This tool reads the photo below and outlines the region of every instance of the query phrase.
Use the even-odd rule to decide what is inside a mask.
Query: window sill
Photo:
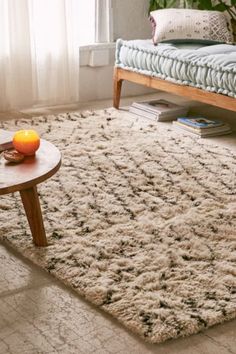
[[[115,48],[116,44],[114,43],[97,43],[95,44],[81,46],[79,50],[80,54],[80,66],[84,66],[97,67],[113,65],[114,64],[115,54]]]

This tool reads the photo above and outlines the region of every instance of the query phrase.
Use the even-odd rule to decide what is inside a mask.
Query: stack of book
[[[129,109],[130,112],[139,116],[150,119],[158,121],[168,121],[176,119],[177,117],[182,115],[186,115],[188,110],[187,108],[162,99],[147,101],[139,102],[133,102]]]
[[[3,130],[0,129],[0,152],[13,148],[12,141],[14,133],[12,132],[7,131]]]
[[[232,132],[230,126],[222,121],[218,120],[212,120],[202,117],[182,117],[177,119],[178,120],[173,122],[174,127],[178,128],[201,137],[208,137],[226,134],[228,134]]]

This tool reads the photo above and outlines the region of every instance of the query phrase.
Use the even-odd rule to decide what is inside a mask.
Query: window
[[[111,26],[112,28],[111,19],[111,0],[86,0],[79,6],[80,12],[78,9],[79,39],[79,45],[84,46],[97,43],[112,42],[112,35]]]
[[[96,0],[96,25],[95,36],[95,40],[97,43],[106,42],[111,42],[113,41],[112,28],[112,17],[111,0]]]

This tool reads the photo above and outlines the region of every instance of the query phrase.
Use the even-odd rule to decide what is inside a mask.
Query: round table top
[[[27,157],[21,162],[17,164],[7,162],[1,155],[0,162],[0,195],[1,195],[18,191],[25,189],[30,188],[42,182],[52,176],[59,169],[61,162],[61,155],[59,150],[51,143],[45,140],[40,139],[40,146],[35,155]]]

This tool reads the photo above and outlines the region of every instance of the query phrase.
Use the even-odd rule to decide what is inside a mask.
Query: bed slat
[[[113,106],[118,109],[119,107],[122,84],[122,81],[125,80],[163,91],[185,97],[201,102],[236,112],[236,99],[222,94],[213,93],[200,89],[189,86],[179,85],[168,81],[138,73],[133,72],[119,68],[115,67],[114,70],[114,76],[113,81],[114,85]]]

